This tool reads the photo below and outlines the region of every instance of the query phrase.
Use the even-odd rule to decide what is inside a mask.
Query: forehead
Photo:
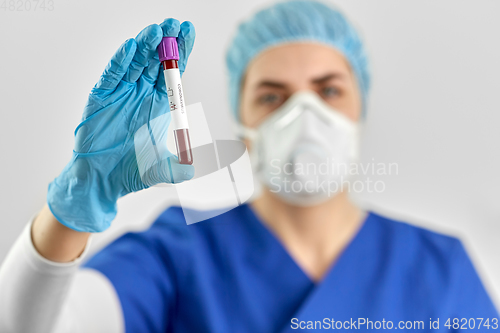
[[[333,47],[322,44],[310,42],[295,42],[288,44],[280,45],[267,49],[252,60],[247,69],[246,76],[246,84],[251,85],[257,84],[262,80],[271,79],[286,82],[295,82],[308,81],[323,75],[329,72],[336,72],[348,76],[351,72],[350,67],[344,56],[337,50]]]

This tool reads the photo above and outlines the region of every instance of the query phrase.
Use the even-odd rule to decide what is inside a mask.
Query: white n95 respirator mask
[[[344,183],[348,179],[350,166],[358,161],[359,141],[358,137],[359,133],[358,124],[354,122],[322,100],[317,94],[311,91],[302,91],[294,94],[286,102],[267,117],[257,128],[239,127],[240,134],[251,142],[250,158],[255,176],[261,183],[287,203],[300,206],[308,206],[322,203],[342,191]]]

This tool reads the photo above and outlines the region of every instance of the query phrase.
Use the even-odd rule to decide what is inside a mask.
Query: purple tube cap
[[[179,60],[178,47],[177,40],[176,42],[176,37],[163,37],[158,47],[158,51],[159,59],[160,62],[167,60]]]

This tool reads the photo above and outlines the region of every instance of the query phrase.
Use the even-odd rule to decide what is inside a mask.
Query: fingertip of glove
[[[184,21],[180,26],[179,38],[180,37],[182,36],[185,39],[194,38],[195,36],[195,29],[193,24],[189,21]]]
[[[160,25],[161,28],[163,32],[163,37],[176,37],[179,35],[180,27],[180,23],[177,19],[171,18],[166,18]]]
[[[159,25],[155,24],[151,24],[141,31],[141,32],[136,38],[136,39],[141,40],[144,45],[148,48],[151,49],[155,49],[159,44],[160,43],[163,36],[163,31],[162,29]]]
[[[178,163],[176,172],[177,176],[175,180],[176,183],[180,181],[180,182],[189,180],[193,178],[195,173],[195,171],[194,166],[190,165],[179,164]]]
[[[124,60],[128,54],[136,52],[135,51],[137,46],[134,38],[129,38],[122,44],[120,49],[121,55],[121,56]]]
[[[194,166],[190,165],[186,165],[186,167],[184,169],[184,176],[186,180],[189,180],[193,178],[195,173],[195,169]]]

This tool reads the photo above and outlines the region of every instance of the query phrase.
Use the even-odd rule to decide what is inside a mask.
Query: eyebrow
[[[313,79],[312,82],[314,84],[321,84],[333,79],[344,79],[345,75],[339,72],[332,72],[334,73],[329,73],[321,77]],[[288,86],[284,83],[276,81],[268,80],[263,80],[257,84],[255,89],[265,87],[282,89],[286,89],[287,87]]]
[[[335,79],[344,79],[345,77],[345,75],[339,72],[332,72],[334,73],[330,73],[318,78],[312,80],[313,83],[315,84],[319,84],[324,83],[330,80]]]
[[[256,87],[256,89],[263,87],[277,88],[282,89],[286,89],[286,84],[280,82],[268,80],[266,80],[259,82],[259,83]]]

